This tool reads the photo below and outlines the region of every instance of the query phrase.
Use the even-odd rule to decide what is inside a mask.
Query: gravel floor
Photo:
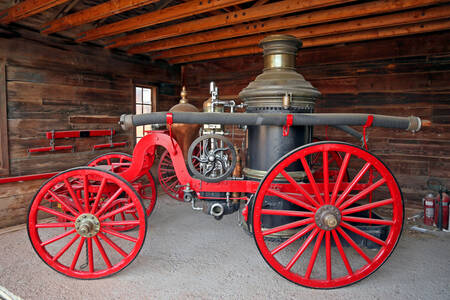
[[[401,242],[387,263],[370,277],[352,286],[333,290],[314,290],[295,285],[276,274],[264,261],[257,249],[252,238],[239,227],[236,214],[224,217],[220,222],[200,212],[193,211],[188,204],[178,202],[161,194],[157,206],[150,219],[147,239],[140,254],[132,264],[119,273],[106,279],[87,281],[72,279],[55,272],[44,264],[34,252],[30,244],[25,229],[0,235],[0,284],[15,294],[25,299],[245,299],[349,299],[450,299],[450,233],[429,234],[415,233],[405,230]]]

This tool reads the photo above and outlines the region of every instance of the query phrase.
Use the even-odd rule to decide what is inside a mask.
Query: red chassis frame
[[[120,174],[126,181],[132,182],[141,176],[150,169],[154,161],[155,150],[156,146],[162,146],[167,150],[172,160],[176,175],[181,185],[185,186],[189,184],[190,188],[196,192],[221,192],[225,191],[232,192],[250,193],[255,194],[260,183],[259,181],[239,179],[235,180],[226,180],[216,183],[205,182],[194,178],[188,172],[181,149],[177,142],[165,131],[149,131],[147,135],[140,140],[133,151],[133,156],[131,166],[127,170]],[[294,192],[295,190],[290,183],[273,184],[279,191],[286,192]],[[307,192],[314,193],[314,188],[309,184],[301,184]],[[357,184],[354,189],[365,189],[369,184]],[[340,190],[345,190],[349,184],[343,182],[340,186]],[[317,183],[318,187],[322,189],[323,183]],[[334,188],[334,183],[329,183],[330,188]]]

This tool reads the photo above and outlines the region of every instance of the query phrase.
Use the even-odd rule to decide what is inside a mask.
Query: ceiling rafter
[[[263,18],[277,16],[312,9],[320,8],[355,1],[353,0],[286,0],[253,8],[243,9],[238,11],[187,22],[171,25],[156,29],[113,39],[107,47],[112,48],[124,46],[156,40],[211,29],[257,20]]]
[[[341,34],[332,35],[324,37],[319,37],[307,38],[303,40],[303,48],[322,46],[326,46],[336,44],[369,40],[395,37],[450,29],[450,19],[442,20],[397,26],[377,29],[373,29]],[[168,61],[173,64],[189,63],[199,61],[238,56],[257,54],[262,52],[262,49],[257,46],[247,46],[249,47],[236,48],[198,54],[174,58]]]
[[[106,37],[141,28],[188,17],[193,15],[207,12],[234,5],[251,1],[252,0],[193,0],[177,5],[173,6],[157,11],[151,12],[107,25],[84,32],[78,35],[77,42],[84,42]]]
[[[270,0],[259,0],[255,2],[252,6],[253,7],[257,7],[265,4]]]
[[[50,22],[66,15],[77,5],[80,0],[72,0],[72,1],[68,3],[59,9],[49,20],[49,22]]]
[[[0,11],[0,24],[8,24],[12,22],[15,22],[39,13],[53,7],[64,3],[70,0],[26,0],[9,8],[4,10]]]
[[[66,30],[80,25],[88,23],[114,15],[159,1],[159,0],[113,0],[94,6],[88,8],[66,16],[43,25],[41,29],[41,33],[48,34]]]
[[[210,31],[157,41],[135,46],[128,49],[128,53],[135,54],[145,53],[186,46],[249,35],[310,25],[342,20],[350,18],[362,17],[377,14],[382,14],[420,7],[438,4],[447,1],[439,0],[386,0],[359,4],[310,12],[299,15],[288,17],[275,18],[265,21],[258,21],[246,24],[242,24],[231,27],[218,29]]]
[[[450,14],[450,5],[443,5],[445,6],[432,7],[397,13],[342,22],[318,25],[296,29],[292,29],[278,32],[276,33],[293,35],[301,39],[316,37],[321,37],[329,35],[333,35],[385,27],[390,27],[409,24],[419,23],[449,18]],[[228,49],[245,47],[258,45],[259,41],[264,38],[267,34],[259,34],[245,37],[228,40],[177,48],[159,53],[156,57],[165,59],[202,53],[207,52],[204,50],[213,51],[218,51]]]

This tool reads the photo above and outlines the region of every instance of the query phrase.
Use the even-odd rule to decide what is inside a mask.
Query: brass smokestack
[[[300,40],[293,36],[287,35],[271,35],[261,40],[260,45],[263,49],[264,57],[264,71],[239,94],[240,98],[248,105],[248,112],[254,112],[257,106],[260,111],[262,107],[283,107],[283,98],[286,94],[290,96],[289,106],[296,111],[301,110],[307,112],[312,112],[315,103],[315,99],[320,96],[320,92],[316,89],[300,74],[296,70],[296,57],[298,50],[302,44]]]

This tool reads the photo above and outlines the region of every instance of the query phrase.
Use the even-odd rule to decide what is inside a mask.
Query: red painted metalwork
[[[127,145],[129,143],[125,142],[117,142],[119,143],[114,143],[102,144],[94,145],[93,148],[95,150],[101,149],[108,148],[122,147]]]
[[[374,117],[373,115],[369,115],[367,119],[366,123],[363,127],[363,136],[364,146],[367,151],[368,147],[366,139],[366,132],[367,128],[371,127],[373,123]]]
[[[169,152],[165,151],[161,156],[160,161],[158,167],[158,178],[162,188],[170,197],[174,199],[179,201],[183,201],[183,193],[182,188],[176,174]]]
[[[63,131],[47,132],[46,135],[47,139],[52,139],[52,135],[53,133],[53,138],[57,139],[58,138],[70,138],[89,137],[108,136],[113,135],[115,134],[115,130],[109,129],[111,130],[81,130]]]
[[[37,193],[30,210],[29,221],[29,234],[38,255],[53,268],[67,275],[80,278],[97,278],[112,274],[130,263],[142,245],[145,212],[137,194],[143,196],[137,181],[142,177],[147,176],[154,160],[156,146],[162,146],[168,151],[164,154],[171,162],[174,177],[178,182],[175,186],[189,186],[198,196],[202,192],[237,192],[255,194],[252,210],[244,208],[244,217],[252,227],[256,243],[262,255],[272,268],[287,279],[305,286],[321,288],[341,287],[358,281],[375,271],[387,258],[393,250],[399,238],[403,221],[403,206],[400,191],[394,178],[382,162],[365,150],[348,144],[336,142],[318,142],[301,147],[288,154],[272,167],[262,182],[247,180],[226,180],[214,183],[201,181],[191,176],[188,170],[180,147],[168,131],[151,131],[138,142],[131,157],[125,154],[108,154],[93,161],[92,166],[102,164],[116,174],[100,169],[85,168],[68,170],[52,179]],[[74,228],[78,214],[96,211],[101,224],[100,231],[93,237],[81,236]],[[297,210],[270,210],[263,205],[265,196],[277,197],[298,206]],[[295,162],[302,165],[308,179],[307,183],[295,181],[286,170],[290,164]],[[338,225],[330,229],[323,228],[321,210],[327,213],[330,206],[337,212]],[[292,222],[270,227],[264,227],[262,215],[280,216],[293,218]],[[386,226],[387,237],[376,237],[358,228],[359,224],[370,226]],[[37,222],[38,210],[56,217],[55,226]],[[89,270],[78,269],[78,259],[83,247],[87,248]],[[362,250],[354,240],[354,235],[377,246],[370,252]],[[38,229],[60,228],[63,232],[42,238]],[[388,216],[380,219],[371,214],[368,218],[364,213],[381,207]],[[120,241],[132,243],[129,251],[125,250],[106,236],[116,236]],[[381,187],[390,194],[387,198],[376,198],[373,192]],[[282,232],[291,232],[287,239],[272,239],[273,235]],[[359,167],[354,178],[350,179],[346,169]],[[135,238],[122,231],[139,227]],[[324,264],[324,273],[318,273],[316,264]],[[62,261],[62,253],[70,253],[68,262]],[[306,252],[311,252],[309,260],[300,259]],[[117,264],[110,262],[114,254],[119,257]],[[280,173],[286,181],[274,181]],[[102,260],[103,267],[98,268],[95,259]],[[110,245],[107,250],[102,247],[100,240]],[[56,250],[50,251],[48,245],[56,245]],[[279,257],[290,253],[290,257],[284,260]],[[291,253],[285,249],[297,245]],[[135,195],[131,186],[138,190]],[[119,161],[111,161],[114,156]],[[335,264],[336,259],[343,261]],[[306,239],[298,244],[302,237]],[[78,244],[75,250],[72,244]]]
[[[72,150],[73,148],[72,144],[67,146],[60,146],[48,147],[32,148],[28,149],[29,154],[30,153],[45,152],[59,151],[66,150]]]
[[[145,208],[147,216],[151,216],[150,215],[156,203],[157,195],[157,191],[155,182],[149,170],[146,171],[141,177],[132,182],[132,184],[135,189],[141,197]],[[112,152],[101,155],[88,163],[88,166],[92,167],[111,166],[107,169],[115,173],[121,175],[121,173],[128,169],[131,163],[132,159],[131,155],[124,153],[116,152]],[[134,217],[132,210],[121,214],[122,219],[126,219],[125,213]],[[123,227],[122,230],[127,230],[132,229]]]
[[[141,202],[131,185],[119,176],[109,172],[94,168],[82,167],[63,172],[46,183],[35,196],[30,207],[28,219],[28,233],[34,249],[44,262],[57,271],[69,276],[84,279],[91,279],[105,277],[120,271],[132,262],[139,252],[145,239],[147,226],[146,215]],[[111,221],[113,217],[128,209],[135,210],[137,220]],[[132,232],[122,233],[115,230],[113,226],[129,226],[137,227]],[[63,195],[53,192],[61,184],[71,195],[70,201]],[[128,204],[113,210],[116,200],[127,199]],[[88,269],[83,269],[84,260],[79,257],[82,252],[86,252]],[[46,218],[53,217],[54,221],[46,222],[42,221],[42,217]],[[114,241],[110,238],[114,235]],[[95,221],[85,221],[91,219]]]
[[[283,136],[288,136],[289,134],[289,129],[291,125],[292,127],[293,121],[293,116],[292,114],[288,114],[286,118],[286,123],[283,127]]]
[[[0,178],[0,184],[16,182],[20,182],[27,181],[42,179],[47,179],[52,177],[59,173],[57,172],[53,172],[55,173],[46,173],[29,175],[12,177]]]
[[[278,273],[289,280],[301,285],[317,288],[337,288],[354,283],[373,273],[390,256],[398,241],[401,233],[404,213],[401,193],[397,183],[393,176],[383,163],[367,151],[349,144],[336,142],[320,142],[304,146],[289,153],[273,166],[261,183],[256,195],[252,215],[252,227],[256,244],[267,263]],[[310,184],[301,184],[292,181],[285,170],[292,164],[301,163],[307,173],[309,169],[307,161],[310,156],[333,152],[346,153],[336,182],[332,183],[325,180],[324,184],[317,183],[312,175],[308,175]],[[264,207],[265,196],[277,196],[297,206],[299,210],[281,210],[273,211]],[[297,216],[292,222],[270,228],[264,226],[263,215]],[[388,228],[387,236],[383,238],[376,237],[354,226],[358,224],[373,226],[384,226]],[[350,182],[343,182],[343,175],[348,167],[357,165],[360,170]],[[362,250],[354,240],[357,236],[375,245],[372,250]],[[380,196],[369,204],[366,196],[380,188],[389,194],[384,197]],[[273,182],[279,173],[291,183],[292,188],[281,187]],[[372,218],[363,213],[370,209],[375,210],[381,208],[386,218]],[[296,230],[286,239],[273,239],[273,237],[292,229]],[[369,183],[367,171],[373,167],[374,183]],[[316,264],[321,266],[326,272],[321,272],[314,268]],[[331,237],[333,238],[336,248],[331,248]],[[342,241],[350,246],[342,247]],[[324,164],[325,175],[328,166]],[[335,224],[328,227],[323,224]],[[308,192],[306,186],[311,187]]]
[[[172,131],[173,119],[173,114],[171,113],[167,113],[166,116],[166,122],[169,133],[169,135],[171,139],[174,151],[174,154],[177,154],[177,148],[176,148],[174,143],[175,139],[174,140]]]

